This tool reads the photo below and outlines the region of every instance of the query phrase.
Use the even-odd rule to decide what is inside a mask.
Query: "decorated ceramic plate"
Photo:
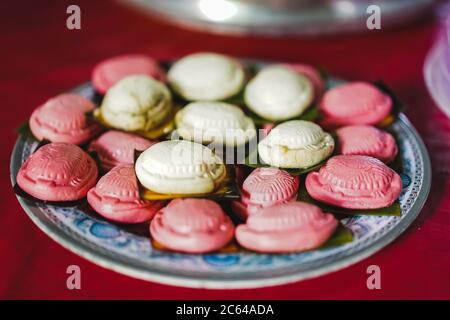
[[[53,239],[69,250],[103,267],[141,279],[179,286],[213,288],[241,288],[260,287],[287,283],[317,276],[344,268],[369,256],[387,245],[396,238],[409,226],[419,213],[425,202],[430,188],[431,172],[429,157],[421,139],[404,114],[400,113],[390,128],[397,138],[402,168],[400,173],[403,183],[403,190],[400,197],[400,214],[394,216],[358,215],[348,216],[341,221],[353,235],[353,240],[336,246],[326,246],[321,249],[293,254],[259,254],[241,250],[225,250],[215,253],[198,255],[169,252],[155,246],[149,241],[148,231],[110,222],[95,214],[86,203],[80,203],[74,206],[61,206],[38,202],[19,196],[18,199],[25,211],[37,226]],[[21,165],[39,145],[37,141],[22,135],[17,141],[11,157],[11,179],[14,186],[17,173]],[[95,101],[95,92],[89,82],[74,89],[73,91]]]

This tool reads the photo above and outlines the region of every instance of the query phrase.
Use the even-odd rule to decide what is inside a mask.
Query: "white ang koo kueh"
[[[226,169],[222,160],[209,149],[201,144],[183,140],[173,140],[156,143],[143,152],[138,158],[135,165],[136,176],[143,186],[152,191],[165,194],[196,194],[209,193],[213,192],[226,176]]]
[[[312,122],[300,120],[292,120],[280,124],[271,130],[267,137],[258,143],[258,151],[259,155],[264,162],[272,166],[284,168],[307,168],[319,163],[332,154],[334,147],[334,141],[332,137],[329,133],[323,131],[321,127]]]
[[[170,69],[168,73],[168,80],[172,88],[181,96],[185,99],[191,101],[207,101],[222,100],[230,97],[238,93],[243,86],[245,78],[245,74],[243,69],[239,62],[232,58],[224,55],[212,53],[195,53],[187,56],[177,61]]]
[[[134,75],[123,78],[108,90],[103,100],[101,107],[101,114],[104,121],[112,127],[128,131],[147,131],[155,128],[165,121],[172,108],[172,103],[171,94],[167,87],[162,83],[146,75]]]
[[[220,102],[192,102],[178,112],[175,117],[175,121],[177,128],[177,133],[185,139],[201,143],[225,144],[227,146],[235,146],[244,144],[248,141],[256,136],[256,131],[255,126],[252,120],[244,114],[240,108],[231,104]]]
[[[311,81],[306,77],[282,65],[273,65],[263,69],[247,84],[244,95],[245,102],[248,108],[258,115],[266,119],[276,121],[285,120],[299,116],[309,107],[314,98],[314,90]]]

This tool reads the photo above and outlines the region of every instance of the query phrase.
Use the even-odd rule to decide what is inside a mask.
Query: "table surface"
[[[339,299],[450,298],[450,121],[434,104],[425,88],[422,73],[424,58],[435,36],[437,23],[429,19],[415,25],[391,31],[371,31],[364,35],[343,36],[314,39],[274,39],[222,36],[184,30],[113,2],[105,1],[76,1],[81,9],[81,30],[71,31],[66,28],[66,9],[70,1],[41,1],[3,1],[0,5],[0,37],[2,45],[0,64],[1,119],[0,134],[1,187],[0,236],[0,298],[101,299],[105,298],[140,299]],[[308,63],[322,65],[333,74],[346,78],[372,81],[382,78],[408,107],[406,112],[425,141],[432,160],[433,172],[431,193],[423,210],[412,226],[392,244],[371,257],[346,269],[317,278],[286,285],[259,289],[233,290],[215,290],[180,288],[137,280],[99,267],[73,254],[54,242],[36,227],[22,210],[10,186],[9,171],[10,156],[16,137],[15,129],[28,118],[34,108],[50,97],[87,80],[94,65],[104,58],[123,53],[146,53],[158,59],[171,59],[199,50],[217,51],[238,56]],[[68,290],[66,286],[66,267],[73,264],[81,266],[81,290]],[[374,264],[381,267],[381,290],[368,290],[366,284],[368,266]]]

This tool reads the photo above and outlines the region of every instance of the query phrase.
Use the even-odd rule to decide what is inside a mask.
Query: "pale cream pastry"
[[[217,187],[226,177],[226,169],[222,160],[209,149],[201,144],[184,140],[173,140],[156,143],[143,152],[138,158],[135,164],[136,175],[140,183],[146,188],[154,192],[165,194],[200,194],[213,192]]]
[[[314,90],[311,81],[305,76],[283,65],[273,65],[263,69],[250,81],[246,87],[244,95],[245,102],[248,108],[259,116],[269,120],[278,121],[285,120],[299,116],[309,107],[314,98]]]
[[[247,117],[240,108],[234,105],[222,102],[192,102],[178,112],[175,117],[175,121],[178,134],[185,139],[201,143],[213,143],[224,144],[227,146],[234,146],[244,144],[256,135],[256,131],[255,126],[251,118]]]
[[[172,108],[172,103],[171,94],[167,87],[162,83],[146,75],[133,75],[124,78],[111,87],[107,92],[103,100],[101,107],[101,115],[104,121],[109,125],[115,128],[127,131],[147,131],[156,128],[165,121]]]
[[[241,90],[244,84],[245,76],[244,70],[238,61],[228,56],[214,53],[196,53],[187,56],[177,61],[170,69],[168,73],[168,81],[172,88],[183,98],[190,101],[203,101],[222,100],[235,95]]]
[[[334,141],[332,137],[329,133],[323,131],[321,127],[312,122],[300,120],[292,120],[280,124],[271,130],[269,134],[258,144],[258,151],[259,155],[264,162],[272,166],[284,168],[307,168],[319,163],[331,155],[334,148]]]

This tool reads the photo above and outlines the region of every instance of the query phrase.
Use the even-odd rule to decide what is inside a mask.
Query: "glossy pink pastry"
[[[323,96],[320,105],[320,109],[323,119],[321,124],[325,126],[337,126],[359,124],[375,125],[379,123],[390,114],[392,107],[392,101],[389,96],[385,94],[372,84],[364,82],[351,82],[333,88],[327,91]]]
[[[104,133],[97,139],[91,142],[89,146],[89,152],[95,152],[101,165],[102,170],[107,171],[120,164],[134,164],[134,150],[142,151],[145,150],[156,142],[148,140],[142,137],[133,134],[112,130],[111,130]]]
[[[192,253],[203,253],[217,250],[223,247],[233,238],[234,230],[234,226],[229,218],[218,204],[211,200],[203,199],[184,198],[184,199],[179,198],[171,201],[168,206],[160,210],[152,221],[150,228],[150,232],[153,238],[167,248],[176,251]]]
[[[64,93],[48,100],[45,103],[34,110],[29,121],[30,128],[34,136],[40,140],[46,139],[52,142],[65,142],[75,144],[81,144],[87,141],[99,133],[101,129],[99,125],[87,118],[86,114],[94,109],[95,105],[89,100],[81,96],[70,93]]]
[[[320,246],[326,242],[334,232],[338,224],[338,222],[332,214],[322,212],[317,206],[303,202],[290,202],[287,203],[261,209],[258,214],[250,215],[245,224],[237,226],[236,231],[236,239],[240,245],[250,250],[265,253],[284,253],[304,251],[316,248]]]
[[[286,171],[275,168],[257,168],[246,178],[242,186],[241,197],[241,201],[233,201],[232,206],[233,212],[234,212],[243,219],[245,219],[250,215],[255,213],[262,208],[272,206],[278,204],[296,200],[299,186],[299,177],[291,175]]]
[[[115,167],[105,175],[101,177],[96,186],[89,190],[87,197],[88,202],[95,211],[101,215],[111,220],[123,223],[140,223],[146,221],[151,220],[158,210],[162,208],[164,202],[160,201],[149,201],[141,200],[139,196],[139,191],[137,181],[134,170],[133,164],[123,164]]]
[[[92,84],[99,93],[104,94],[112,86],[120,80],[127,76],[137,74],[141,74],[150,76],[158,80],[165,82],[166,78],[166,75],[164,71],[155,60],[145,55],[133,54],[128,55],[123,55],[110,58],[101,62],[95,66],[92,75]]]
[[[398,198],[402,189],[402,182],[400,176],[393,170],[377,159],[372,157],[357,155],[339,155],[329,159],[325,165],[320,168],[319,172],[312,172],[308,174],[305,182],[308,193],[312,198],[325,203],[339,207],[353,209],[373,209],[387,207],[393,204]]]
[[[338,140],[338,153],[345,155],[365,155],[374,157],[386,163],[393,161],[398,152],[398,148],[395,140],[393,136],[387,132],[376,128],[376,127],[365,125],[354,125],[340,128],[336,132]]]
[[[314,90],[314,94],[316,98],[320,98],[324,90],[324,82],[318,70],[314,67],[310,65],[297,63],[285,65],[297,72],[307,77],[311,82],[313,86]]]
[[[35,198],[46,201],[71,201],[80,199],[86,196],[89,189],[96,184],[97,176],[97,168],[95,162],[89,155],[76,145],[65,143],[50,143],[41,147],[26,160],[19,170],[17,177],[17,183],[20,188]]]

